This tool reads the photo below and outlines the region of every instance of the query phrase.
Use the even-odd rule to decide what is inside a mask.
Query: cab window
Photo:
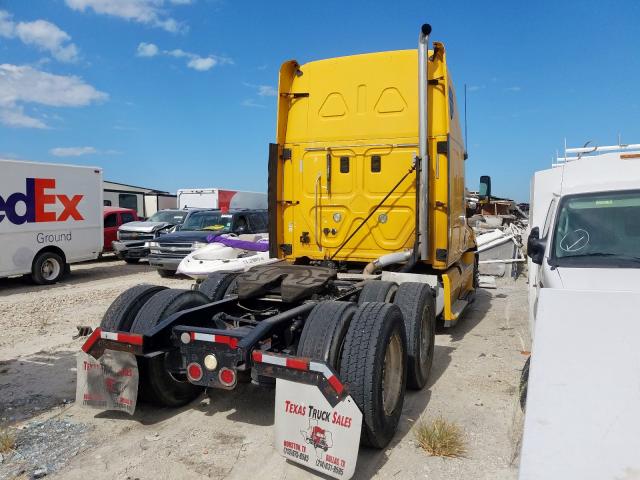
[[[121,213],[121,223],[124,224],[126,223],[135,221],[135,218],[133,214],[132,213],[128,213],[124,212],[126,213]]]
[[[113,213],[112,214],[108,214],[104,219],[104,226],[105,228],[116,227],[117,225],[117,214]]]

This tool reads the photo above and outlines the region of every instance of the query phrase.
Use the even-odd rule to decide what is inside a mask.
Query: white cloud
[[[84,155],[95,154],[117,154],[122,153],[115,150],[99,150],[94,147],[90,146],[84,146],[82,147],[59,147],[53,148],[48,152],[51,154],[58,157],[75,157]]]
[[[0,36],[7,38],[17,38],[25,44],[36,47],[40,50],[49,52],[55,58],[60,61],[67,62],[75,62],[78,58],[78,48],[74,43],[70,42],[71,38],[68,34],[52,23],[41,19],[30,22],[13,22],[11,14],[0,9]]]
[[[0,122],[8,126],[34,128],[47,128],[45,122],[41,119],[27,115],[24,111],[24,104],[36,104],[55,107],[79,107],[106,100],[108,96],[106,93],[99,91],[76,76],[64,76],[47,73],[29,66],[20,66],[9,64],[0,64]]]
[[[94,154],[98,152],[94,147],[88,146],[84,147],[59,147],[51,149],[49,152],[51,154],[58,157],[68,157],[70,156],[75,157],[90,154]]]
[[[483,85],[471,85],[467,87],[467,89],[470,93],[471,92],[477,91],[485,88],[485,86]]]
[[[256,102],[252,99],[246,99],[241,102],[241,106],[245,107],[254,108],[265,108],[265,106]]]
[[[175,49],[168,51],[164,51],[165,54],[178,58],[188,57],[190,54],[180,49]]]
[[[49,128],[42,120],[26,115],[22,106],[15,106],[5,107],[0,106],[0,123],[1,123],[7,126],[21,128],[31,128],[44,129]]]
[[[205,57],[180,49],[166,50],[160,51],[156,45],[149,43],[141,42],[138,46],[136,55],[140,57],[152,57],[161,53],[166,56],[170,56],[176,58],[183,58],[187,59],[186,67],[199,71],[207,71],[216,66],[219,65],[233,64],[233,60],[227,57],[209,55]]]
[[[0,36],[7,38],[12,38],[15,34],[15,25],[11,18],[11,14],[4,10],[0,10]]]
[[[137,48],[137,56],[142,57],[151,57],[156,56],[159,52],[158,48],[154,43],[149,43],[141,42]]]
[[[277,96],[277,90],[273,86],[267,85],[259,85],[243,82],[243,85],[256,90],[257,95],[264,97],[273,96]]]
[[[204,58],[200,57],[190,59],[187,64],[188,67],[198,71],[205,71],[209,70],[215,66],[217,62],[214,58],[210,57]]]
[[[126,20],[144,24],[163,29],[172,33],[184,32],[188,29],[185,24],[180,22],[169,16],[164,6],[165,0],[65,0],[67,6],[74,10],[83,12],[90,9],[99,14],[107,15],[121,18]],[[185,1],[175,0],[168,2],[175,5],[182,5],[190,3]]]
[[[522,90],[523,89],[519,86],[512,86],[505,89],[507,91],[514,92],[518,92]]]
[[[258,85],[258,95],[261,96],[276,96],[277,92],[275,88],[271,86],[264,85],[260,85],[259,87]]]

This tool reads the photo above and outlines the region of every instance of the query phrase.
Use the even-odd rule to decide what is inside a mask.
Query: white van
[[[0,277],[30,274],[35,283],[48,284],[58,281],[68,270],[68,264],[97,258],[103,248],[102,179],[102,169],[94,167],[76,166],[5,160],[0,160]]]
[[[531,184],[530,231],[528,243],[530,320],[533,340],[532,353],[523,370],[520,395],[521,405],[527,400],[519,475],[520,480],[555,479],[595,479],[639,478],[640,466],[637,436],[640,429],[640,391],[637,380],[640,376],[640,325],[637,312],[640,301],[640,145],[567,149],[572,158],[564,157],[557,167],[536,173]]]
[[[541,289],[546,288],[603,291],[640,291],[640,145],[606,147],[570,149],[566,152],[579,155],[552,169],[536,172],[531,183],[530,232],[527,249],[529,260],[529,293],[530,319],[532,330],[535,322],[538,298]]]

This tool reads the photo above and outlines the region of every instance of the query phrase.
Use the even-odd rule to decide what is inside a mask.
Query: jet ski
[[[235,236],[228,234],[217,235],[213,234],[207,237],[208,245],[196,250],[184,258],[178,266],[177,273],[189,276],[197,280],[205,280],[209,274],[219,271],[237,272],[245,271],[254,266],[271,263],[279,260],[269,258],[269,245],[268,234],[246,234]]]

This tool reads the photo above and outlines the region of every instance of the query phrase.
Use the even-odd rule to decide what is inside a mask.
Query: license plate
[[[337,479],[350,479],[354,474],[358,454],[361,430],[362,414],[352,398],[348,396],[334,407],[330,405],[318,387],[276,378],[275,418],[276,449],[287,459]]]

